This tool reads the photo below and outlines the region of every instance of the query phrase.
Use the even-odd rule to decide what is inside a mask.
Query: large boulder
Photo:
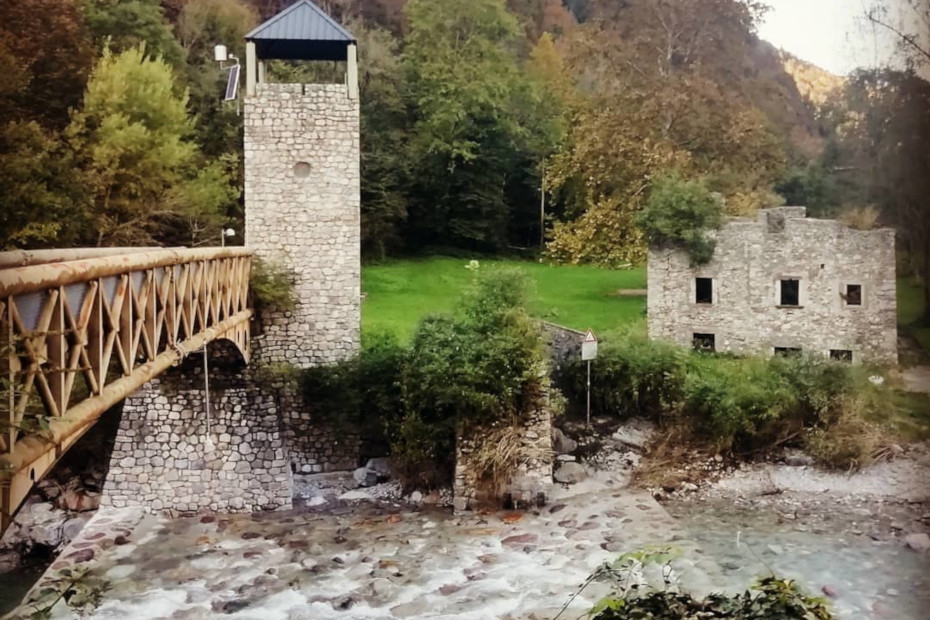
[[[552,436],[553,448],[557,454],[569,454],[575,451],[578,446],[577,442],[569,437],[560,429],[556,427],[553,427]]]
[[[555,481],[566,484],[574,484],[585,480],[588,476],[587,472],[582,465],[574,462],[562,462],[558,469],[554,473],[553,477]]]
[[[924,553],[930,550],[930,536],[925,533],[920,533],[918,534],[913,534],[909,535],[905,538],[905,542],[908,547],[917,552]]]
[[[639,418],[633,418],[624,423],[614,434],[612,438],[616,441],[638,450],[643,450],[651,440],[656,430],[655,425],[651,422],[647,420]]]
[[[387,479],[392,476],[392,470],[390,460],[388,457],[378,457],[369,459],[365,467],[370,471],[375,472],[380,478]]]
[[[378,474],[375,472],[370,470],[365,467],[360,467],[354,471],[353,478],[359,487],[368,487],[373,486],[378,483]]]

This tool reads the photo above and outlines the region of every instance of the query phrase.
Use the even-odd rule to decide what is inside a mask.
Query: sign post
[[[587,362],[587,425],[591,427],[591,363],[597,356],[598,341],[593,331],[589,329],[586,333],[582,342],[582,360]]]

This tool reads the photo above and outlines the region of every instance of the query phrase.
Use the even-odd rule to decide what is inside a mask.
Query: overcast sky
[[[870,4],[870,0],[766,0],[771,8],[759,30],[761,37],[799,57],[837,74],[846,74],[858,66],[869,66],[880,64],[880,60],[888,53],[887,37],[876,36],[863,19],[865,10]]]

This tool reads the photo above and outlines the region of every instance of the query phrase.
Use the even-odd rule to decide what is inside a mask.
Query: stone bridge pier
[[[151,381],[125,401],[101,501],[102,505],[117,507],[142,505],[153,510],[238,512],[276,509],[291,506],[292,480],[283,424],[275,392],[267,390],[255,376],[255,370],[244,365],[237,351],[224,340],[208,344],[209,403],[205,387],[203,355],[196,354],[186,358],[182,364]]]

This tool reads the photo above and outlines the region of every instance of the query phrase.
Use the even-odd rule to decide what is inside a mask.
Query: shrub
[[[537,324],[525,313],[526,279],[520,271],[496,270],[477,275],[472,287],[465,293],[456,315],[427,317],[419,323],[409,348],[403,347],[391,336],[376,336],[367,341],[359,357],[344,363],[304,370],[300,379],[304,398],[315,415],[340,431],[358,433],[369,450],[389,450],[407,486],[431,487],[450,482],[454,466],[456,433],[495,426],[499,422],[514,424],[539,400],[543,369],[543,348]],[[491,476],[500,476],[499,467],[489,466]],[[503,464],[512,462],[510,450]]]
[[[720,200],[711,193],[701,181],[683,179],[675,174],[658,180],[653,187],[645,207],[636,217],[636,222],[643,230],[649,243],[658,247],[674,247],[686,250],[689,254],[693,265],[705,264],[711,260],[715,247],[715,240],[707,235],[707,231],[719,229],[723,222],[723,208]]]
[[[296,302],[294,290],[294,273],[281,262],[264,260],[253,256],[250,277],[250,288],[254,302],[259,308],[267,308],[279,310],[292,310]]]
[[[790,416],[796,409],[796,394],[791,391],[787,383],[771,372],[769,364],[766,360],[717,359],[713,356],[692,355],[684,388],[684,396],[681,409],[684,416],[690,419],[692,427],[698,434],[712,443],[717,450],[735,449],[745,451],[764,446],[786,435],[799,430],[799,424]]]
[[[768,577],[754,584],[750,589],[741,594],[731,596],[715,593],[702,600],[693,598],[690,594],[667,591],[650,591],[611,601],[608,608],[594,616],[594,620],[640,620],[650,618],[665,620],[690,620],[694,618],[728,618],[736,620],[833,620],[833,616],[827,607],[824,599],[805,595],[794,581]]]
[[[773,575],[762,578],[741,594],[729,595],[715,593],[701,600],[679,590],[672,563],[679,555],[675,550],[665,548],[647,549],[627,553],[599,568],[585,583],[576,596],[595,580],[609,581],[612,586],[613,594],[599,601],[587,615],[595,620],[690,620],[700,618],[729,618],[735,620],[834,620],[830,612],[824,599],[805,595],[794,581],[779,578]],[[659,568],[662,583],[658,586],[647,575],[649,568]],[[561,617],[568,605],[554,619]]]
[[[543,370],[543,349],[538,327],[525,311],[524,305],[527,295],[525,275],[516,270],[494,270],[479,275],[464,296],[457,315],[428,317],[421,322],[414,334],[409,363],[404,376],[405,416],[392,441],[392,451],[399,459],[411,461],[406,470],[423,469],[414,465],[424,459],[432,459],[434,467],[443,472],[451,471],[455,456],[454,444],[456,431],[470,432],[502,420],[515,421],[525,412],[539,384]],[[432,438],[433,445],[427,445],[427,438]]]
[[[641,416],[657,419],[673,410],[681,398],[685,375],[686,352],[673,345],[659,342],[651,342],[642,330],[632,329],[608,334],[599,348],[597,360],[592,364],[591,374],[592,390],[592,410],[596,415]],[[564,364],[558,378],[559,385],[571,402],[578,404],[586,402],[587,363],[574,358]]]
[[[301,372],[299,381],[304,403],[308,405],[314,416],[338,432],[359,435],[364,454],[382,455],[388,451],[387,430],[402,416],[403,406],[402,379],[408,351],[398,343],[393,334],[379,334],[370,337],[358,357],[341,363],[305,369]]]
[[[709,448],[746,454],[789,443],[806,446],[820,464],[834,468],[860,467],[880,452],[885,442],[883,431],[867,420],[878,419],[889,394],[887,388],[875,386],[868,379],[869,369],[809,356],[774,357],[770,359],[689,352],[666,343],[649,341],[642,331],[631,330],[607,335],[592,369],[592,409],[599,415],[648,417],[660,421],[674,422],[677,436],[686,435]],[[578,360],[566,362],[558,380],[577,412],[585,401],[586,364]]]

